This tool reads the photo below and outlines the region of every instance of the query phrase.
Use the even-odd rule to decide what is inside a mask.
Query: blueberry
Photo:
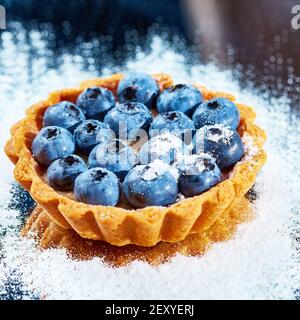
[[[192,120],[187,116],[183,113],[178,111],[169,111],[171,112],[162,113],[156,116],[153,121],[151,125],[149,133],[151,137],[161,134],[165,132],[169,132],[181,138],[185,141],[189,142],[193,134],[195,128]]]
[[[172,164],[177,158],[189,153],[189,150],[186,144],[181,140],[175,136],[168,132],[164,133],[164,134],[153,137],[142,146],[139,153],[140,155],[140,163],[146,164],[155,160],[160,160],[168,164]]]
[[[210,154],[216,161],[217,164],[221,169],[226,168],[238,162],[242,157],[244,153],[244,147],[241,139],[238,133],[232,130],[228,127],[221,125],[216,125],[212,126],[207,126],[203,127],[197,131],[194,137],[194,152],[197,153],[202,152]]]
[[[95,120],[89,119],[80,124],[74,131],[74,137],[76,145],[77,150],[84,155],[88,155],[95,146],[100,143],[106,142],[113,139],[115,136],[113,130],[109,129],[108,125],[102,122]]]
[[[147,165],[140,165],[133,168],[127,175],[124,181],[123,186],[124,195],[128,201],[133,207],[140,208],[148,206],[166,206],[175,202],[178,194],[178,188],[176,179],[172,174],[169,166],[159,161],[158,162],[154,162]]]
[[[32,146],[32,150],[33,154],[39,163],[44,165],[48,165],[55,160],[64,156],[69,155],[74,153],[75,149],[75,145],[72,134],[66,129],[55,126],[50,126],[42,129],[37,135],[33,141]]]
[[[141,72],[129,72],[120,82],[118,88],[117,94],[118,96],[119,102],[123,103],[127,101],[131,101],[143,103],[145,105],[149,108],[154,106],[156,100],[159,93],[159,88],[155,80],[149,75],[145,73]]]
[[[87,169],[87,167],[83,159],[76,155],[68,155],[56,160],[48,167],[47,172],[47,176],[49,183],[52,187],[56,189],[65,191],[69,191],[73,190],[74,182],[77,176]]]
[[[191,155],[188,161],[182,164],[178,183],[180,192],[185,196],[189,197],[193,196],[198,195],[207,190],[221,181],[222,176],[221,172],[219,168],[213,159],[209,155],[201,154],[199,155]]]
[[[90,154],[88,161],[90,167],[102,167],[113,172],[118,176],[120,180],[123,180],[127,173],[135,166],[136,162],[136,158],[134,150],[123,142],[121,140],[115,139],[116,140],[111,140],[105,143],[101,143],[94,148]]]
[[[103,120],[104,116],[109,110],[115,106],[115,100],[114,96],[112,92],[102,87],[91,87],[82,92],[79,96],[77,100],[77,105],[81,108],[88,119],[92,119]]]
[[[93,205],[115,206],[119,200],[120,191],[119,180],[115,174],[103,168],[92,168],[82,173],[77,177],[75,181],[74,190],[75,196],[78,201]]]
[[[192,118],[194,122],[196,129],[198,129],[206,125],[222,124],[229,127],[233,130],[236,130],[239,124],[240,118],[239,110],[233,102],[227,99],[223,98],[215,98],[217,99],[210,100],[199,105],[195,111]]]
[[[51,126],[58,126],[66,129],[72,132],[81,122],[85,120],[85,115],[79,107],[72,103],[67,101],[64,101],[49,107],[46,111],[44,115],[43,124],[44,127]]]
[[[117,136],[124,138],[129,137],[129,139],[133,138],[138,134],[139,130],[148,130],[152,120],[152,116],[148,108],[144,104],[137,102],[129,102],[122,104],[118,104],[116,107],[109,111],[105,117],[104,122],[114,131]]]
[[[204,101],[202,95],[198,89],[190,85],[178,84],[179,85],[172,86],[164,90],[159,96],[157,100],[157,108],[160,113],[172,111],[179,111],[191,116],[194,111],[199,104]]]

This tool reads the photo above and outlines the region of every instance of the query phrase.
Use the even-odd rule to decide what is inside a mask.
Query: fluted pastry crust
[[[81,260],[88,260],[97,257],[108,264],[117,267],[126,265],[134,261],[138,260],[146,262],[152,265],[158,265],[168,261],[174,256],[178,254],[189,256],[202,256],[214,243],[231,239],[234,235],[238,225],[245,222],[250,221],[253,217],[252,207],[249,201],[245,196],[240,199],[236,199],[222,214],[222,217],[218,218],[209,229],[200,234],[195,233],[187,236],[184,240],[173,243],[164,242],[160,242],[154,246],[148,247],[144,247],[133,245],[128,245],[120,247],[115,246],[103,241],[95,241],[81,238],[73,229],[64,229],[57,225],[41,207],[37,206],[28,218],[25,225],[22,230],[22,235],[34,239],[41,249],[61,248],[66,250],[71,257]]]
[[[134,244],[141,246],[152,246],[161,241],[168,242],[176,242],[184,239],[187,235],[195,233],[203,233],[211,227],[233,203],[244,196],[254,183],[257,175],[266,160],[266,154],[262,147],[266,137],[265,132],[254,123],[255,113],[251,107],[235,102],[240,110],[241,118],[238,130],[242,138],[251,139],[255,152],[247,151],[243,159],[234,166],[227,179],[220,183],[203,194],[182,200],[168,207],[148,207],[135,210],[131,210],[120,207],[97,206],[85,204],[74,200],[66,194],[60,193],[51,188],[43,178],[44,169],[34,159],[31,152],[31,142],[42,127],[43,114],[48,107],[63,100],[75,102],[79,94],[89,86],[102,86],[107,88],[115,94],[122,74],[116,74],[110,77],[84,81],[79,88],[58,90],[50,94],[47,100],[39,102],[26,110],[26,117],[11,128],[11,137],[5,147],[5,152],[15,165],[14,174],[16,179],[25,189],[29,191],[32,197],[59,226],[66,229],[73,228],[81,237],[94,240],[103,240],[111,244],[119,246]],[[231,100],[236,101],[233,95],[222,92],[208,90],[202,86],[195,85],[200,89],[205,100],[217,97],[225,97]],[[162,91],[173,83],[172,78],[166,74],[153,75]]]

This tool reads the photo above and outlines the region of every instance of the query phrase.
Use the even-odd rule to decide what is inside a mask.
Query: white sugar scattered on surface
[[[300,145],[299,140],[300,129],[289,107],[290,101],[284,95],[280,100],[257,93],[252,87],[241,89],[230,71],[220,71],[213,65],[196,65],[186,70],[184,57],[167,48],[159,38],[153,38],[152,51],[148,54],[139,51],[136,57],[127,63],[127,68],[149,72],[166,72],[171,74],[178,82],[201,82],[209,88],[227,91],[236,95],[239,102],[254,106],[258,115],[258,123],[266,129],[269,138],[266,147],[269,160],[258,178],[255,188],[259,198],[254,203],[256,216],[255,221],[240,226],[235,238],[230,241],[218,244],[202,258],[177,256],[170,262],[158,267],[153,267],[137,261],[124,268],[110,268],[97,258],[89,262],[69,260],[64,250],[53,250],[41,251],[36,248],[33,241],[21,239],[16,231],[20,223],[17,212],[5,209],[11,196],[9,192],[10,185],[13,181],[12,167],[2,151],[4,143],[9,135],[9,128],[15,121],[22,118],[26,107],[32,103],[46,96],[49,90],[76,85],[82,80],[97,75],[81,71],[81,62],[75,63],[71,56],[65,54],[63,63],[54,70],[47,68],[46,47],[38,32],[29,33],[38,58],[30,59],[29,51],[33,49],[22,41],[16,46],[9,32],[2,33],[3,47],[0,52],[0,113],[1,125],[0,150],[1,172],[0,197],[0,223],[6,234],[1,239],[3,258],[0,258],[0,294],[4,294],[7,278],[16,269],[21,276],[24,290],[36,290],[42,298],[55,299],[85,299],[89,298],[108,299],[147,299],[202,299],[230,298],[251,299],[282,299],[295,298],[295,293],[299,286],[300,269],[293,234],[299,222],[300,205],[299,200],[300,189],[299,156]],[[26,37],[23,30],[18,35],[19,40]],[[108,75],[111,70],[107,69],[103,72]]]

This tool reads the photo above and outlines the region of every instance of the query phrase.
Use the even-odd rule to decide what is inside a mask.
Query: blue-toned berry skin
[[[81,123],[74,131],[74,136],[76,148],[80,153],[84,155],[88,155],[97,144],[106,142],[112,140],[115,136],[114,132],[110,129],[108,125],[104,123],[97,120],[90,119]]]
[[[186,155],[190,153],[188,146],[181,140],[178,137],[167,132],[161,135],[156,136],[147,141],[139,150],[139,160],[141,164],[147,164],[156,160],[160,160],[168,164],[172,164],[177,159],[183,155]]]
[[[144,104],[137,102],[126,102],[128,103],[118,104],[116,107],[109,111],[105,117],[104,121],[115,133],[117,137],[121,136],[125,138],[127,137],[131,138],[135,137],[138,133],[140,129],[148,131],[152,120],[152,115],[149,110]]]
[[[197,156],[193,155],[193,161],[187,165],[185,165],[183,169],[182,167],[178,182],[180,192],[187,197],[191,197],[202,193],[208,190],[215,185],[221,181],[222,177],[221,171],[215,162],[210,156],[204,155],[199,155]]]
[[[134,150],[129,146],[120,140],[115,139],[104,143],[102,143],[96,146],[92,151],[89,156],[88,163],[90,168],[95,167],[102,167],[116,174],[121,181],[123,181],[127,173],[135,166],[136,162],[136,156]]]
[[[43,124],[44,127],[51,126],[58,126],[66,129],[72,132],[81,122],[85,120],[85,116],[83,112],[79,107],[72,103],[67,101],[64,101],[49,107],[46,111],[44,115]]]
[[[77,200],[84,203],[93,205],[114,206],[119,202],[120,192],[120,187],[118,178],[115,174],[103,168],[92,168],[82,173],[76,178],[74,186],[74,193]]]
[[[102,121],[107,112],[115,106],[115,99],[113,93],[105,88],[101,87],[92,87],[87,89],[79,95],[77,101],[77,105],[81,108],[85,115],[87,119],[94,119]]]
[[[165,132],[169,132],[179,137],[180,138],[184,138],[185,135],[190,140],[192,136],[195,129],[193,121],[187,116],[183,113],[178,111],[172,111],[168,112],[159,114],[154,118],[150,128],[149,133],[151,137],[161,134]]]
[[[244,153],[244,146],[242,141],[239,135],[236,131],[232,131],[230,128],[218,125],[213,126],[207,126],[202,128],[197,131],[193,138],[194,144],[194,153],[198,153],[202,152],[207,153],[212,156],[215,160],[220,169],[223,169],[231,166],[235,164],[243,157]]]
[[[149,170],[153,170],[150,165],[140,165],[133,168],[127,175],[124,181],[123,186],[124,195],[129,203],[136,208],[141,208],[149,206],[166,206],[176,202],[178,191],[177,181],[171,173],[167,171],[159,172],[159,169],[149,173]]]
[[[153,107],[159,93],[159,88],[155,80],[149,75],[145,73],[141,72],[129,72],[120,82],[118,88],[117,94],[120,103],[124,103],[128,101],[137,102],[143,103],[145,105],[149,108]]]
[[[179,84],[170,87],[164,90],[159,96],[157,100],[157,110],[161,113],[172,111],[179,111],[191,116],[199,104],[203,102],[203,98],[202,95],[198,89],[190,85]]]
[[[32,152],[37,161],[41,164],[46,165],[50,165],[53,161],[57,159],[74,153],[75,149],[75,145],[73,137],[71,133],[66,129],[55,126],[50,126],[42,129],[37,135],[33,141],[32,146]]]
[[[47,170],[47,177],[50,185],[55,189],[65,191],[69,191],[73,190],[74,182],[78,175],[88,169],[83,159],[76,155],[69,155],[62,158],[58,159],[51,163]]]
[[[231,101],[227,99],[223,98],[216,98],[200,104],[195,111],[192,118],[194,122],[196,129],[198,129],[206,125],[222,124],[229,127],[233,130],[236,130],[239,124],[240,118],[240,114],[238,109],[236,105]]]

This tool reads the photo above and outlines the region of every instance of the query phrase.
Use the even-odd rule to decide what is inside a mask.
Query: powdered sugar
[[[140,151],[140,159],[141,163],[145,164],[149,162],[152,162],[159,159],[169,163],[173,161],[173,156],[175,159],[179,156],[186,153],[188,149],[185,146],[182,140],[173,135],[169,132],[164,133],[156,136],[152,138],[143,145]]]
[[[150,168],[146,170],[141,176],[142,179],[146,181],[150,181],[155,179],[160,175],[163,173],[159,172],[154,168]]]
[[[154,160],[154,161],[150,163],[146,166],[147,170],[143,172],[142,176],[141,177],[145,180],[152,180],[162,175],[167,172],[171,173],[176,180],[178,179],[178,172],[176,168],[170,166],[164,162],[160,160]]]
[[[213,142],[217,142],[221,141],[225,143],[228,143],[229,139],[233,136],[233,132],[230,128],[225,126],[221,124],[217,124],[215,125],[205,126],[201,128],[197,131],[197,136],[196,134],[197,139],[202,139],[202,140],[206,139]]]
[[[126,68],[151,72],[169,72],[177,82],[201,82],[209,88],[231,92],[236,95],[237,101],[251,105],[256,109],[258,123],[266,129],[268,136],[266,147],[268,155],[268,161],[257,181],[254,190],[257,194],[257,198],[253,204],[256,216],[252,222],[239,227],[236,237],[228,242],[217,244],[203,257],[189,257],[177,256],[171,262],[155,267],[137,261],[124,268],[111,268],[98,258],[88,261],[78,261],[70,259],[64,250],[56,249],[42,251],[36,248],[33,240],[23,239],[18,235],[18,228],[21,222],[19,212],[7,208],[11,198],[9,191],[13,178],[13,167],[1,150],[9,134],[9,128],[17,120],[24,116],[25,107],[46,96],[49,91],[78,84],[80,80],[95,76],[97,74],[83,72],[81,60],[65,54],[61,66],[55,69],[47,69],[47,55],[45,43],[41,41],[38,31],[34,33],[33,47],[38,53],[39,59],[29,60],[29,45],[23,42],[16,44],[9,32],[2,33],[3,47],[0,52],[0,66],[2,71],[0,75],[0,114],[2,124],[0,142],[1,167],[6,169],[1,171],[0,198],[0,207],[1,241],[3,257],[0,258],[0,295],[5,295],[9,287],[9,280],[13,275],[21,281],[23,297],[32,298],[38,293],[40,297],[50,299],[86,299],[90,298],[105,299],[129,299],[133,298],[148,299],[214,299],[218,298],[261,299],[293,299],[299,286],[300,276],[299,259],[293,238],[299,222],[300,205],[299,200],[300,189],[299,156],[300,145],[299,138],[300,131],[296,117],[289,108],[290,101],[286,96],[276,99],[260,93],[251,87],[241,88],[234,78],[230,71],[221,71],[214,65],[195,65],[186,70],[184,56],[176,53],[166,46],[160,38],[154,37],[152,44],[152,51],[148,54],[141,52],[127,63]],[[26,33],[21,27],[19,34],[20,40]],[[110,74],[113,70],[105,69],[104,74]],[[30,62],[31,70],[26,69]],[[15,89],[16,78],[19,84]]]
[[[149,147],[149,151],[153,153],[158,155],[160,154],[164,154],[168,153],[171,149],[181,150],[183,145],[181,140],[175,136],[168,132],[166,132],[162,134],[155,137],[150,140]]]
[[[244,154],[245,152],[243,159],[242,157],[242,162],[250,161],[256,155],[258,151],[258,147],[254,144],[253,139],[247,134],[245,134],[242,138],[243,143],[244,147]]]
[[[204,161],[206,159],[212,159],[212,157],[208,154],[204,153],[200,153],[198,154],[184,155],[180,157],[179,158],[173,165],[174,167],[183,169],[188,170],[193,167],[193,172],[196,172],[199,173],[206,169]]]

